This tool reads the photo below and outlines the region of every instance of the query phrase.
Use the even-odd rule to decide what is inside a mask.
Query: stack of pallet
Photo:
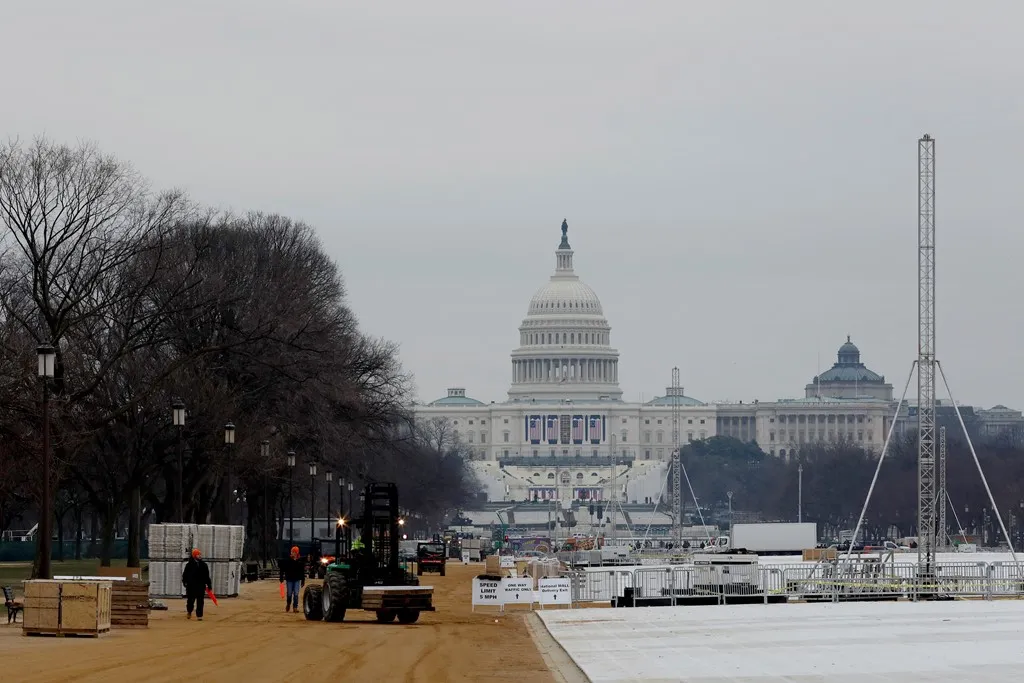
[[[184,588],[181,583],[181,575],[192,548],[199,548],[210,570],[214,593],[219,597],[233,597],[239,594],[242,571],[241,559],[244,547],[244,527],[235,525],[155,524],[149,526],[149,562],[150,596],[167,598],[184,596]]]
[[[23,632],[27,635],[75,635],[96,636],[109,631],[111,619],[111,582],[96,581],[34,580],[25,582],[25,606],[23,620]]]
[[[118,628],[147,628],[149,617],[149,582],[129,580],[112,582],[111,601],[111,615],[110,620],[111,626]]]

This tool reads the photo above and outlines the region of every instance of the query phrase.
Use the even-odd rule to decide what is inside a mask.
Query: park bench
[[[14,598],[13,589],[9,586],[3,586],[3,592],[8,615],[8,624],[16,623],[18,612],[23,612],[24,607],[23,602]]]

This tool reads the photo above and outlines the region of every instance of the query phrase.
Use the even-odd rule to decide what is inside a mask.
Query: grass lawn
[[[32,562],[9,562],[0,564],[0,586],[11,585],[17,595],[22,595],[22,581],[30,578]],[[52,575],[96,575],[100,564],[100,559],[87,559],[85,560],[73,560],[61,562],[52,561]],[[111,566],[120,567],[126,566],[126,560],[116,559],[111,562]],[[144,567],[148,562],[142,561]]]

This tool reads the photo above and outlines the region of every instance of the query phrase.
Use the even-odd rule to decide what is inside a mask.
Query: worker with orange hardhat
[[[305,579],[305,563],[300,560],[300,552],[298,546],[293,546],[290,550],[289,557],[279,561],[280,581],[286,584],[286,612],[293,610],[298,611],[299,594]]]
[[[187,618],[191,619],[194,606],[198,621],[203,619],[205,592],[208,589],[212,590],[212,583],[209,569],[206,563],[202,560],[200,550],[196,548],[191,551],[191,556],[187,562],[182,575],[182,582],[186,591],[186,602]]]

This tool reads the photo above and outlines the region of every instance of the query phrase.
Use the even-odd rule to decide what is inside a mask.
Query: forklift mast
[[[362,541],[366,549],[371,553],[377,568],[389,574],[401,571],[399,551],[400,532],[397,487],[394,483],[371,483],[366,485],[364,496],[364,513],[361,526]]]

